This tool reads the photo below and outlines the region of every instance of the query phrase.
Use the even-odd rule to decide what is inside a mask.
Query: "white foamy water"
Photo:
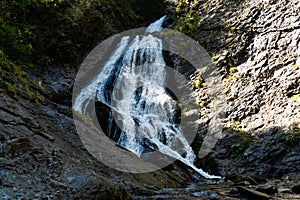
[[[145,151],[145,145],[149,145],[148,149],[156,150],[162,153],[177,159],[189,166],[206,178],[219,178],[221,177],[211,175],[194,166],[195,155],[191,147],[185,138],[179,125],[175,121],[175,111],[177,107],[176,101],[168,94],[163,86],[164,85],[166,73],[165,64],[162,53],[163,48],[161,39],[155,37],[150,33],[160,31],[165,17],[162,18],[150,25],[146,31],[150,34],[146,36],[135,36],[135,38],[123,37],[114,52],[106,63],[102,70],[79,94],[76,98],[73,109],[86,116],[86,110],[89,100],[95,98],[111,108],[111,112],[108,127],[108,135],[119,135],[117,143],[140,157]],[[113,121],[116,121],[121,130],[119,134],[114,126]]]

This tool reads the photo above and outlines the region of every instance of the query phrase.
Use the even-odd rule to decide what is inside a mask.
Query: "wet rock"
[[[44,69],[43,74],[43,75],[45,79],[42,83],[43,89],[44,87],[43,93],[48,99],[54,102],[61,104],[67,105],[71,106],[72,92],[73,84],[75,75],[75,71],[70,69],[62,69],[58,67],[49,67]]]
[[[250,184],[250,182],[246,181],[241,181],[243,182],[238,182],[237,185],[242,186],[249,186]]]
[[[225,181],[229,180],[234,182],[235,183],[241,182],[243,180],[242,176],[236,174],[233,174],[225,176]]]
[[[227,181],[229,180],[239,185],[244,185],[242,186],[249,185],[257,185],[261,183],[265,183],[266,181],[266,179],[262,177],[256,176],[248,176],[244,177],[236,174],[233,174],[225,176],[225,181]]]
[[[264,193],[253,190],[242,186],[238,186],[240,187],[237,187],[238,191],[243,198],[250,199],[262,200],[266,200],[270,199],[270,196]]]
[[[209,199],[214,199],[215,196],[215,199],[219,199],[216,197],[220,197],[219,196],[217,193],[208,191],[202,191],[200,192],[196,192],[192,193],[193,196],[200,197],[204,197],[206,196],[211,198]]]
[[[50,135],[46,133],[42,132],[38,131],[40,132],[35,133],[46,139],[52,142],[56,139]]]
[[[230,193],[231,195],[235,195],[239,194],[239,192],[237,188],[235,187],[231,189]]]
[[[29,150],[29,149],[31,146],[31,145],[30,141],[26,138],[17,138],[19,139],[14,139],[10,141],[8,141],[9,151],[7,152],[14,155],[21,154],[22,154]]]
[[[278,189],[275,187],[271,185],[267,184],[268,185],[262,185],[258,186],[256,190],[260,192],[265,193],[269,195],[273,195],[278,192]]]
[[[93,185],[89,185],[87,186],[86,186],[79,191],[78,190],[78,194],[74,195],[72,198],[77,200],[82,199],[93,199],[97,200],[104,199],[122,199],[127,200],[131,199],[128,193],[123,189],[115,188],[109,189],[109,187],[105,186],[106,187]]]
[[[287,188],[279,188],[278,191],[278,193],[283,194],[291,194],[292,193],[291,189]]]
[[[292,188],[292,192],[298,194],[300,194],[300,184],[296,185],[295,184]]]

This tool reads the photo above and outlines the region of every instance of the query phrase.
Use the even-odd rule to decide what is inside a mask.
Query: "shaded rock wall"
[[[294,175],[300,172],[299,164],[300,158],[298,146],[299,146],[300,100],[300,15],[300,2],[295,0],[291,1],[277,0],[257,0],[237,1],[201,0],[199,1],[168,1],[173,10],[169,9],[170,15],[175,19],[175,28],[184,30],[201,44],[210,54],[214,63],[218,66],[223,76],[223,88],[227,97],[226,102],[225,137],[216,147],[213,155],[217,157],[222,173],[258,174],[268,176],[280,177],[289,174]],[[243,134],[252,136],[251,142],[243,142]],[[187,24],[192,24],[193,28],[189,30],[185,29],[183,21]],[[178,6],[175,13],[174,4]],[[292,137],[293,142],[289,143]],[[239,141],[234,140],[238,137]]]
[[[291,127],[299,121],[299,102],[295,96],[299,92],[299,65],[297,61],[299,56],[299,1],[212,1],[200,1],[191,8],[185,5],[183,14],[191,12],[201,17],[197,23],[198,32],[193,36],[208,50],[224,77],[224,85],[228,98],[227,116],[226,121],[227,125],[226,137],[220,141],[209,157],[217,162],[206,159],[201,162],[210,170],[209,161],[213,165],[217,164],[216,170],[223,175],[236,173],[244,175],[255,174],[270,177],[279,177],[289,175],[296,179],[299,174],[300,159],[299,154],[299,141],[296,128]],[[13,199],[23,198],[76,199],[92,198],[129,199],[135,196],[143,197],[156,194],[160,191],[167,193],[161,188],[173,188],[183,186],[189,181],[194,180],[195,174],[191,173],[183,166],[179,164],[169,166],[163,170],[147,174],[129,174],[116,171],[105,166],[93,158],[84,148],[77,134],[73,123],[70,105],[71,84],[74,80],[74,71],[56,68],[44,71],[42,76],[46,78],[43,82],[45,102],[41,104],[36,104],[16,96],[8,94],[0,88],[0,198]],[[172,0],[168,11],[176,17],[174,10],[177,2]]]
[[[191,180],[191,173],[186,168],[174,166],[170,168],[168,172],[160,171],[144,174],[133,174],[120,172],[106,166],[101,163],[88,153],[77,134],[72,117],[72,113],[70,105],[71,97],[67,102],[68,96],[68,91],[65,86],[74,78],[74,71],[63,68],[58,68],[52,69],[45,70],[43,76],[47,78],[42,82],[45,89],[44,93],[47,98],[42,104],[37,104],[16,96],[10,96],[1,90],[0,99],[0,199],[17,199],[21,198],[32,199],[125,199],[131,199],[137,195],[145,196],[149,195],[153,195],[162,188],[174,188],[185,185],[187,180]],[[118,160],[111,158],[114,162],[118,163]],[[54,72],[57,76],[51,76]],[[56,73],[58,69],[60,73]]]

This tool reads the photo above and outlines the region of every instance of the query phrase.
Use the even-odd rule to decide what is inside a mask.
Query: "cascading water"
[[[189,166],[206,178],[219,178],[221,177],[211,175],[194,166],[195,155],[187,140],[186,140],[178,123],[176,123],[175,114],[177,107],[177,103],[166,90],[163,86],[165,81],[166,70],[162,52],[162,43],[161,39],[154,37],[151,33],[160,31],[165,17],[163,17],[149,26],[145,32],[149,33],[147,36],[136,36],[131,42],[129,36],[123,37],[114,52],[106,63],[102,70],[79,94],[76,98],[72,108],[85,116],[88,102],[93,96],[92,88],[97,88],[96,99],[111,109],[108,125],[107,135],[115,140],[120,145],[139,156],[140,156],[148,149],[160,151],[162,153],[177,159]],[[119,128],[116,128],[116,123]]]

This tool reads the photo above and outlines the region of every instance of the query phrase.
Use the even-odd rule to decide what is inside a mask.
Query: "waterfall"
[[[149,34],[145,36],[136,35],[133,39],[128,36],[123,37],[100,73],[85,87],[82,90],[76,98],[73,109],[79,112],[83,115],[86,115],[87,102],[94,97],[94,93],[93,88],[97,88],[96,95],[96,100],[101,102],[111,109],[110,115],[108,121],[107,135],[117,139],[115,140],[118,144],[139,156],[148,151],[158,151],[169,156],[177,159],[189,166],[206,178],[219,178],[221,177],[211,175],[194,166],[194,161],[196,157],[191,147],[183,134],[180,126],[176,120],[176,109],[178,109],[178,105],[175,99],[167,91],[164,86],[165,78],[166,74],[165,63],[163,56],[163,45],[161,39],[154,37],[151,33],[160,31],[165,18],[165,16],[150,25],[146,31]],[[119,128],[115,128],[117,124]]]

